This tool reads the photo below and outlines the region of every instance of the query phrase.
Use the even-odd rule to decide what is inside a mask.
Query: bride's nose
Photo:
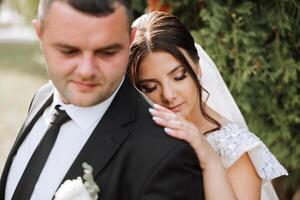
[[[163,103],[168,104],[169,104],[176,99],[176,92],[174,88],[169,84],[165,84],[162,89],[161,94],[161,99]]]

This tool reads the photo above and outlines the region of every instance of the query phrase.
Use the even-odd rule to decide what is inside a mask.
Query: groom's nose
[[[79,75],[83,78],[87,78],[86,79],[93,77],[95,75],[95,71],[97,70],[96,66],[96,62],[95,59],[96,59],[94,55],[90,53],[85,53],[87,54],[83,54],[79,63],[78,70]]]

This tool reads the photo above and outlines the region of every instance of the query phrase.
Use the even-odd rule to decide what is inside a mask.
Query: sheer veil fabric
[[[215,64],[199,44],[195,44],[200,60],[201,73],[200,82],[202,86],[208,91],[209,97],[207,101],[207,105],[211,108],[216,111],[223,116],[233,122],[240,123],[246,126],[246,123],[243,116],[234,99],[230,92],[219,71]],[[207,94],[204,91],[203,95],[204,101],[207,97]]]
[[[195,44],[200,58],[201,75],[200,80],[201,84],[209,93],[209,97],[207,101],[207,105],[220,114],[228,119],[232,122],[241,124],[247,127],[247,125],[242,114],[230,92],[220,73],[215,64],[199,44]],[[270,180],[263,180],[262,191],[262,200],[277,200],[278,198],[276,193],[272,185]],[[204,96],[204,100],[205,98],[208,96]]]

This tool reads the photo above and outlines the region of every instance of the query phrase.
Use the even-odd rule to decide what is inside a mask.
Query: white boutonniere
[[[83,178],[79,177],[75,179],[71,180],[67,180],[63,183],[55,194],[54,200],[97,200],[98,198],[98,194],[100,190],[98,186],[94,180],[92,173],[93,171],[92,167],[85,162],[82,165],[84,173]]]

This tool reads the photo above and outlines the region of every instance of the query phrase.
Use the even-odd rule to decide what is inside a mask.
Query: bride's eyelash
[[[180,76],[176,76],[174,79],[177,81],[183,80],[187,77],[186,74],[187,72],[185,68],[184,70],[183,68],[182,73]]]
[[[156,86],[152,87],[148,87],[142,86],[140,87],[142,92],[145,93],[150,93],[156,89],[157,87]]]

